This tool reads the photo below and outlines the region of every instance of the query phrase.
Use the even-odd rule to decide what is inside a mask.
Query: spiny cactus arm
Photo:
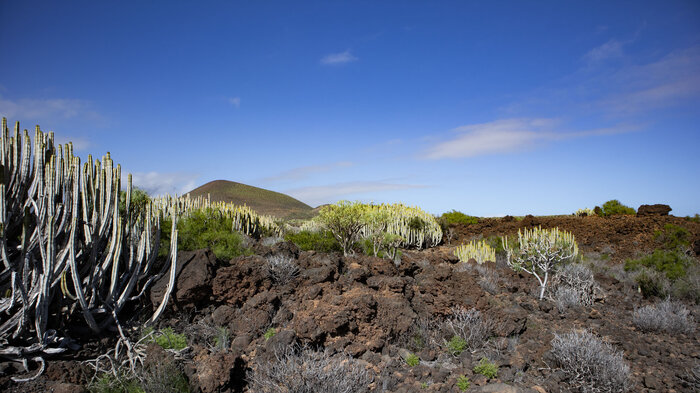
[[[76,260],[76,246],[77,236],[76,232],[77,226],[77,209],[73,210],[71,230],[69,241],[69,250],[68,265],[70,269],[75,293],[82,311],[85,320],[92,331],[99,332],[99,328],[89,308],[88,303],[85,298],[85,294],[81,285],[81,280]],[[77,199],[73,201],[74,205],[77,205]]]
[[[43,338],[46,326],[48,315],[48,308],[50,297],[50,290],[49,281],[53,270],[53,266],[55,259],[55,228],[54,230],[55,218],[50,214],[47,224],[46,246],[45,258],[42,259],[42,270],[39,274],[40,279],[37,305],[35,313],[35,327],[37,337],[41,343]]]
[[[177,267],[177,239],[178,235],[177,224],[177,212],[173,210],[172,218],[171,239],[171,243],[169,259],[170,263],[170,272],[168,285],[161,303],[151,318],[147,323],[148,326],[154,323],[164,310],[174,286]]]

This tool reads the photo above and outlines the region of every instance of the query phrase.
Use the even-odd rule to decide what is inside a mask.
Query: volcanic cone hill
[[[205,184],[187,193],[192,197],[205,196],[210,195],[212,201],[220,201],[233,203],[239,205],[247,205],[259,214],[270,215],[281,218],[309,218],[315,215],[312,207],[294,198],[285,194],[231,181],[221,180],[216,180]]]

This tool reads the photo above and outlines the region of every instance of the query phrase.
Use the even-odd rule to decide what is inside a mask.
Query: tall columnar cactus
[[[460,245],[455,249],[454,254],[459,258],[461,262],[466,262],[470,259],[475,259],[478,264],[481,264],[487,261],[496,262],[496,255],[495,250],[482,240],[483,241],[472,241],[467,244]]]
[[[130,214],[131,181],[129,177],[126,192],[126,220],[122,218],[119,208],[119,194],[121,187],[121,167],[114,165],[108,152],[101,161],[90,158],[82,165],[79,157],[74,156],[72,144],[55,146],[53,133],[43,133],[37,125],[33,144],[26,129],[22,135],[16,122],[13,136],[9,136],[6,119],[2,119],[0,144],[0,256],[3,266],[0,276],[0,290],[10,295],[0,299],[0,355],[18,359],[35,356],[43,363],[41,355],[65,351],[71,345],[56,329],[83,321],[95,333],[118,324],[118,315],[128,301],[139,299],[159,274],[150,274],[157,256],[162,212],[151,204],[141,215]],[[176,240],[167,261],[160,274],[174,274],[177,261]],[[151,321],[159,317],[172,289],[171,285]],[[172,222],[175,227],[177,215],[174,210]],[[173,227],[173,239],[178,235]],[[17,345],[10,347],[9,340]],[[50,314],[59,316],[49,319]]]
[[[506,236],[503,237],[503,246],[507,254],[507,264],[517,271],[523,271],[536,277],[540,285],[540,300],[543,298],[548,279],[553,270],[563,263],[573,260],[578,255],[578,247],[574,235],[569,232],[559,230],[558,228],[544,229],[538,227],[518,232],[518,247],[509,247]]]
[[[230,218],[232,221],[232,230],[241,232],[256,238],[260,237],[267,233],[277,235],[281,235],[281,229],[271,216],[261,215],[257,213],[249,207],[245,205],[237,205],[225,202],[211,202],[210,197],[204,198],[202,195],[191,199],[188,193],[186,196],[174,197],[168,195],[154,199],[153,203],[167,214],[177,208],[181,217],[188,217],[195,211],[200,211],[207,210],[215,212],[223,218]]]

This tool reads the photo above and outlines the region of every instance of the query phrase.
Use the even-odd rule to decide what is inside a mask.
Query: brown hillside
[[[228,202],[240,205],[244,204],[250,207],[258,213],[275,216],[281,218],[302,218],[313,215],[311,207],[296,199],[284,194],[235,182],[223,180],[216,180],[205,184],[189,192],[191,197],[211,195],[211,201],[219,201]]]

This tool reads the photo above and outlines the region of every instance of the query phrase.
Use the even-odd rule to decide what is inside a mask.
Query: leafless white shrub
[[[559,287],[556,292],[554,298],[557,308],[561,313],[565,312],[567,308],[581,305],[579,292],[572,288],[568,287]]]
[[[633,316],[633,323],[640,329],[644,331],[664,331],[670,333],[692,333],[695,329],[695,322],[688,309],[682,303],[670,301],[670,298],[655,305],[646,306],[635,310]]]
[[[276,361],[270,362],[257,362],[247,376],[248,386],[251,391],[262,393],[356,393],[369,391],[369,386],[373,379],[372,375],[356,360],[347,355],[339,354],[331,356],[326,352],[315,351],[309,348],[289,347],[280,349],[276,354]]]
[[[474,308],[468,309],[461,307],[453,307],[451,317],[446,320],[443,326],[443,331],[447,332],[444,337],[448,340],[455,336],[459,337],[466,342],[466,346],[469,351],[474,352],[480,349],[484,346],[495,329],[495,324],[490,320],[482,317],[480,312]]]
[[[299,268],[292,258],[279,254],[268,257],[267,262],[267,268],[274,282],[284,285],[290,282],[299,275]]]
[[[570,385],[585,393],[618,393],[627,392],[632,386],[630,379],[630,369],[623,359],[623,353],[615,350],[610,344],[604,342],[595,335],[587,331],[573,331],[562,335],[555,334],[551,343],[552,347],[551,351],[555,361],[555,365],[561,369],[567,377]]]
[[[495,294],[498,292],[499,286],[500,277],[498,273],[492,269],[488,269],[485,273],[481,275],[479,279],[479,283],[480,287],[491,294]]]
[[[270,236],[272,237],[266,237],[261,240],[261,243],[263,246],[270,247],[274,245],[283,241],[284,241],[284,239],[274,236]]]
[[[555,299],[557,306],[560,311],[564,311],[567,307],[580,305],[585,307],[589,307],[593,305],[596,295],[601,290],[594,278],[593,272],[589,267],[579,264],[569,264],[562,267],[557,273],[553,279],[553,287],[556,288]]]

